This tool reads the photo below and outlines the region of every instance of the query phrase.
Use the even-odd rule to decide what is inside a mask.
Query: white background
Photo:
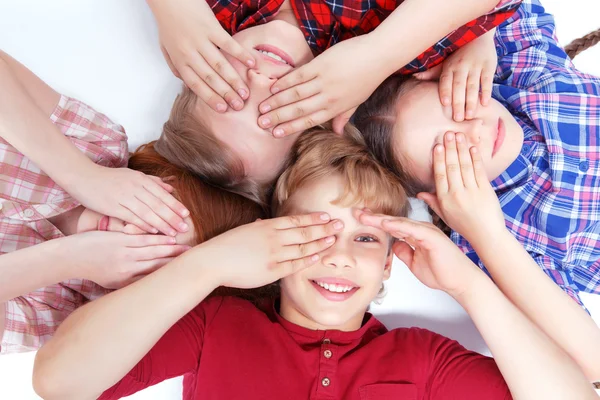
[[[57,90],[86,102],[124,126],[130,138],[131,149],[158,137],[173,100],[179,89],[179,81],[171,75],[164,62],[157,43],[157,33],[151,13],[142,0],[0,0],[0,48],[21,61]],[[372,309],[388,327],[419,325],[458,340],[470,349],[487,353],[485,345],[465,312],[445,294],[427,289],[417,281],[400,262],[396,262],[384,303]],[[544,5],[556,15],[559,40],[564,44],[600,27],[600,3],[596,0],[545,0]],[[30,379],[34,353],[0,357],[0,388],[3,399],[12,400],[38,399],[31,390]],[[137,399],[181,399],[180,379],[176,379],[131,397]],[[600,75],[600,45],[576,57],[576,64],[581,70]],[[596,317],[596,321],[600,321],[600,299],[589,296],[584,299]],[[81,354],[82,369],[86,366],[85,354]]]

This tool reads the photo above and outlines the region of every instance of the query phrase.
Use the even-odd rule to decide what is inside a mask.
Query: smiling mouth
[[[263,44],[255,47],[255,50],[259,52],[264,59],[275,64],[285,66],[295,67],[295,64],[291,56],[284,51],[277,47],[270,45]]]
[[[311,283],[316,290],[326,299],[333,302],[342,302],[348,299],[354,295],[358,291],[359,287],[346,284],[336,283],[329,283],[316,280],[310,280]]]

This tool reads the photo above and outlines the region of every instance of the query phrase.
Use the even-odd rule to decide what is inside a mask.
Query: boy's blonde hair
[[[303,133],[291,151],[289,165],[277,182],[272,201],[272,213],[274,217],[290,213],[288,200],[290,196],[305,185],[332,175],[342,176],[345,186],[344,192],[334,203],[348,208],[360,202],[374,212],[394,216],[407,216],[410,208],[406,194],[396,177],[382,166],[371,156],[359,131],[348,123],[342,135],[335,134],[329,126],[315,127]]]

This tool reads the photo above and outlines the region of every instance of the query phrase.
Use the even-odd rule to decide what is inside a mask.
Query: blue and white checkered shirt
[[[504,212],[507,226],[539,265],[560,287],[581,304],[578,291],[600,294],[600,78],[577,71],[571,61],[556,41],[554,17],[547,13],[537,0],[525,0],[515,15],[497,28],[496,41],[499,62],[492,96],[504,105],[515,117],[524,131],[524,141],[519,157],[492,184],[497,194]],[[468,241],[453,231],[451,238],[473,261],[484,267]]]

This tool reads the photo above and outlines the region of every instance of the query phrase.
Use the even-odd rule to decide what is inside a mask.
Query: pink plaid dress
[[[48,240],[64,236],[48,219],[77,207],[79,203],[60,187],[27,158],[0,137],[0,255],[38,244]],[[61,322],[78,307],[105,294],[107,290],[90,281],[79,279],[73,279],[68,281],[49,286],[8,301],[5,306],[5,331],[0,344],[0,354],[36,350],[51,337]],[[126,167],[128,158],[127,137],[123,128],[85,104],[62,95],[59,102],[50,119],[71,142],[95,163],[108,167]]]

